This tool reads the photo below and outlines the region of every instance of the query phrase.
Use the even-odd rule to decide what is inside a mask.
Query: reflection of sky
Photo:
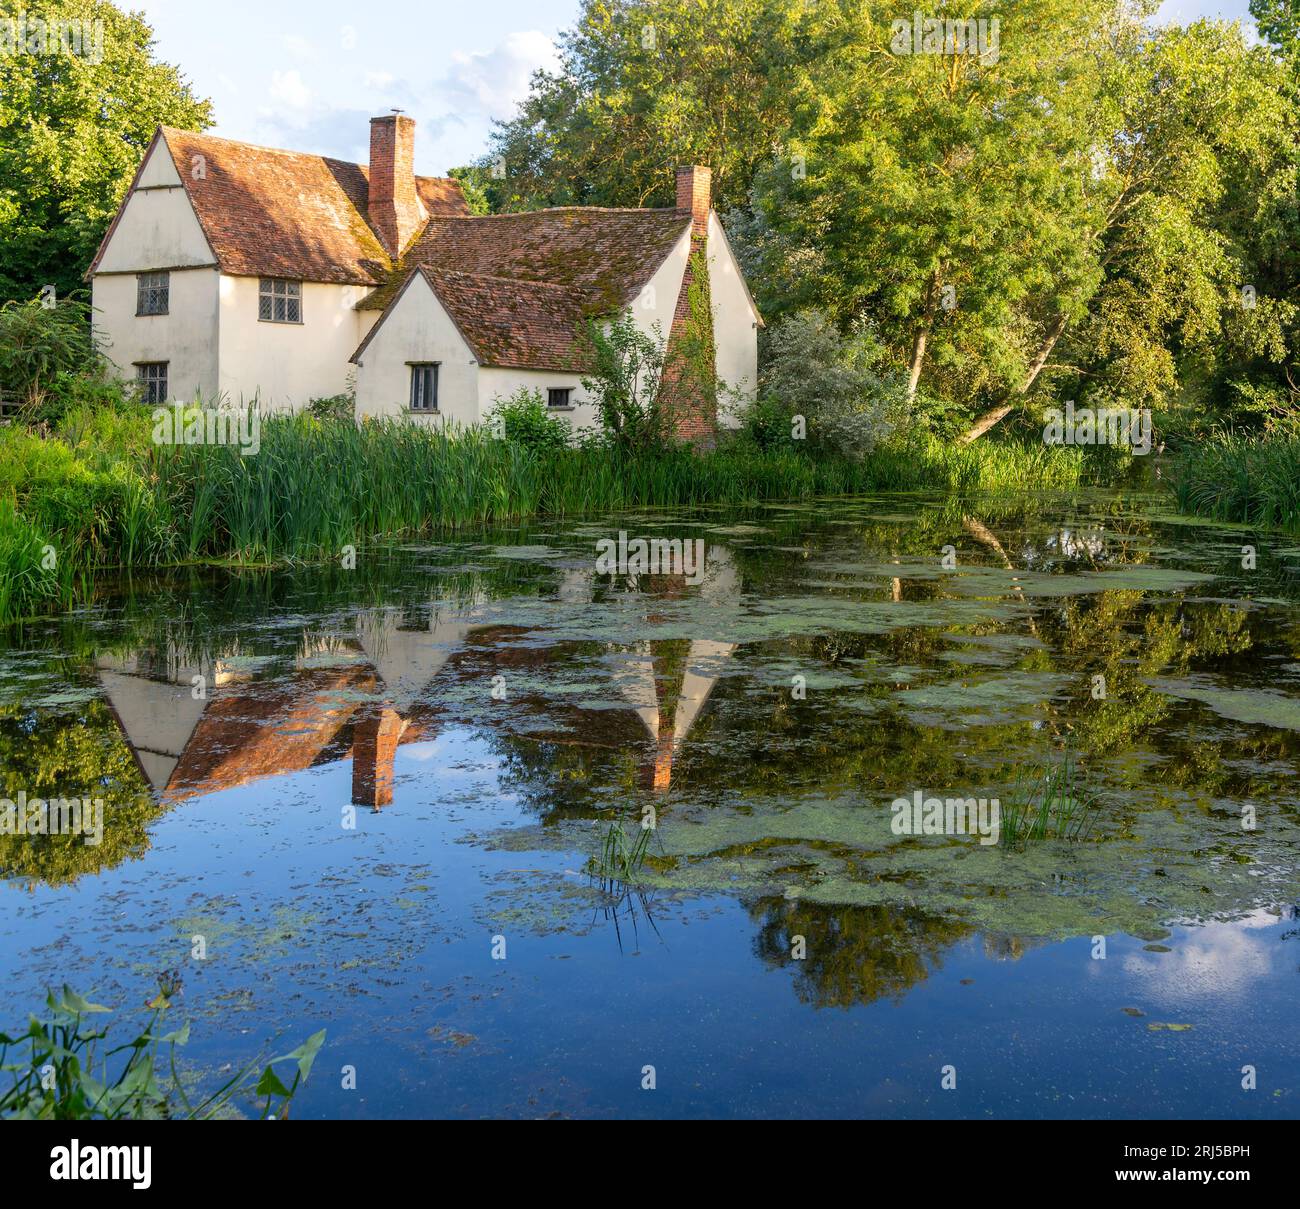
[[[299,1118],[404,1116],[817,1116],[1212,1118],[1295,1114],[1290,1092],[1300,1075],[1292,1042],[1296,942],[1271,915],[1173,932],[1166,953],[1148,953],[1140,940],[1112,935],[1108,960],[1092,961],[1089,937],[1023,946],[1019,959],[1007,959],[1005,938],[974,936],[939,952],[939,964],[897,998],[817,1009],[799,995],[802,963],[765,961],[755,951],[755,928],[763,911],[727,894],[660,902],[635,938],[624,919],[622,938],[579,897],[585,853],[485,847],[476,840],[524,821],[496,782],[496,753],[468,731],[453,730],[398,753],[396,806],[359,815],[354,832],[339,826],[350,783],[346,761],[191,800],[157,822],[148,856],[63,890],[0,890],[0,969],[10,972],[0,993],[0,1025],[20,1023],[46,984],[66,980],[133,1020],[157,970],[180,967],[185,981],[178,1012],[194,1024],[185,1059],[201,1066],[253,1060],[258,1043],[282,1052],[319,1027],[329,1031],[321,1062],[294,1109]],[[327,1073],[347,1063],[362,1075],[359,1094],[348,1093]],[[1258,1065],[1261,1091],[1250,1098],[1240,1090],[1239,1066]],[[201,965],[187,959],[191,933],[207,934],[210,958]],[[958,1068],[958,1091],[940,1091],[939,1070],[946,1063]],[[808,944],[836,944],[833,912]],[[644,1064],[657,1067],[657,1092],[639,1090]],[[494,935],[507,938],[506,961],[490,958]],[[1187,1031],[1152,1030],[1151,1023],[1189,1024]]]
[[[1190,1004],[1210,998],[1236,997],[1253,991],[1259,981],[1281,972],[1287,948],[1278,946],[1276,932],[1296,925],[1260,908],[1239,922],[1212,923],[1188,933],[1171,953],[1153,953],[1140,950],[1124,958],[1125,969],[1135,983],[1162,1002]]]

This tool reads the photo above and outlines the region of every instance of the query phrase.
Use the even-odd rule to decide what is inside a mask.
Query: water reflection
[[[1182,529],[1101,495],[1040,518],[1031,505],[886,507],[868,502],[828,510],[774,507],[725,526],[707,516],[639,519],[706,540],[705,577],[697,587],[681,575],[600,576],[592,552],[607,523],[514,534],[509,540],[376,552],[354,579],[326,575],[256,578],[235,587],[166,587],[128,601],[102,623],[61,622],[47,679],[62,688],[93,678],[93,701],[79,704],[78,727],[96,727],[105,770],[82,780],[122,779],[120,745],[153,807],[115,816],[123,840],[101,855],[110,864],[147,848],[147,819],[206,796],[259,785],[276,794],[305,772],[350,763],[352,804],[378,810],[418,802],[431,769],[402,765],[402,753],[452,730],[481,736],[498,756],[497,791],[521,802],[520,825],[477,839],[487,847],[583,852],[595,822],[656,810],[656,838],[642,888],[675,895],[719,891],[745,896],[767,936],[792,912],[823,912],[816,958],[800,968],[800,983],[826,982],[831,1003],[848,993],[832,970],[851,933],[881,952],[917,936],[914,955],[864,977],[866,988],[908,984],[945,945],[975,929],[1008,942],[1118,928],[1155,934],[1170,920],[1230,916],[1294,899],[1300,630],[1284,572],[1265,556],[1259,576],[1246,579],[1231,555],[1240,538],[1202,528]],[[932,837],[891,836],[887,803],[913,791],[1005,794],[1018,769],[1067,745],[1083,754],[1105,789],[1105,817],[1095,845],[1050,844],[1017,856]],[[5,727],[55,730],[68,715],[53,693],[24,695],[9,662]],[[2,837],[8,872],[41,877],[41,860]],[[30,762],[5,771],[6,788],[51,782]],[[1267,825],[1243,831],[1243,808],[1264,804]],[[47,632],[15,647],[28,660]]]

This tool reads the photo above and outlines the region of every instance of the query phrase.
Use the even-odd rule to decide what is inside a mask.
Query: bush
[[[769,395],[760,395],[741,413],[742,430],[759,449],[765,452],[786,447],[792,436],[793,411],[786,403]]]
[[[571,434],[568,425],[550,413],[539,390],[520,389],[507,399],[496,398],[487,418],[488,424],[504,439],[535,452],[548,453],[567,448]]]
[[[905,388],[897,376],[877,369],[885,361],[885,352],[868,327],[859,327],[845,337],[822,311],[810,310],[790,316],[775,327],[768,338],[767,361],[761,376],[759,397],[746,422],[759,441],[776,431],[776,416],[785,414],[785,433],[790,433],[790,419],[800,415],[806,419],[808,443],[823,452],[859,460],[902,427],[909,413]]]
[[[322,419],[340,421],[353,421],[355,417],[355,398],[350,394],[345,393],[333,396],[313,399],[308,403],[306,410],[311,416]]]
[[[103,364],[95,348],[90,306],[83,301],[66,299],[47,307],[40,299],[23,303],[11,301],[0,307],[0,392],[15,399],[21,408],[34,413],[54,397],[60,384],[67,390],[67,375],[84,375],[89,382],[103,382]]]
[[[665,418],[660,397],[660,387],[665,361],[665,343],[657,325],[653,336],[647,335],[637,327],[630,311],[626,311],[604,327],[594,319],[588,322],[587,335],[594,362],[593,373],[582,380],[583,387],[592,397],[608,443],[620,454],[635,455],[662,451],[668,443]]]

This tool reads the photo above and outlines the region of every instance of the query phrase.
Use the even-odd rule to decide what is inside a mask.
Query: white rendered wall
[[[751,399],[757,387],[757,315],[749,298],[740,269],[716,213],[710,216],[708,247],[711,304],[715,341],[715,365],[718,378],[733,392],[738,391]],[[719,397],[719,423],[725,427],[737,427],[740,421],[734,414],[736,403],[727,391]]]
[[[473,354],[424,277],[419,274],[412,279],[361,356],[356,375],[358,418],[404,417],[428,425],[471,425],[479,422],[479,369]],[[411,362],[439,362],[438,414],[413,413],[409,410]]]
[[[137,280],[135,274],[95,275],[92,293],[99,347],[118,377],[130,381],[136,378],[135,362],[169,362],[168,383],[170,400],[188,402],[200,397],[208,401],[215,398],[217,386],[218,312],[218,272],[213,268],[170,271],[169,315],[137,316]]]
[[[264,322],[259,319],[260,278],[222,275],[220,284],[219,389],[230,403],[250,402],[256,394],[265,408],[276,410],[300,410],[313,399],[345,394],[349,385],[350,360],[361,340],[361,322],[355,305],[370,292],[367,286],[303,283],[301,291],[302,324]]]

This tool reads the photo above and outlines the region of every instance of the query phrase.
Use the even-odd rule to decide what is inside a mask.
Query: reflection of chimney
[[[669,643],[663,643],[652,657],[654,668],[653,679],[657,704],[656,746],[654,764],[649,778],[652,788],[657,792],[666,792],[671,786],[675,748],[675,716],[682,703],[680,693],[683,686],[681,678],[674,677],[670,683],[668,651]],[[685,589],[684,577],[668,576],[670,588],[666,595],[676,597],[682,594],[682,590],[674,591],[670,589],[679,586],[674,581],[680,580],[680,588]],[[653,652],[656,645],[653,641],[651,647]]]
[[[354,732],[353,763],[353,804],[375,808],[390,805],[393,799],[394,760],[397,747],[407,723],[392,708],[384,708],[367,715],[357,722]]]
[[[414,119],[399,113],[371,119],[368,209],[370,221],[391,257],[397,259],[421,227],[425,219],[416,187],[414,171]]]
[[[661,730],[656,747],[656,755],[653,768],[652,787],[656,792],[666,792],[671,786],[675,742],[675,738],[671,722],[666,726],[661,723]]]

